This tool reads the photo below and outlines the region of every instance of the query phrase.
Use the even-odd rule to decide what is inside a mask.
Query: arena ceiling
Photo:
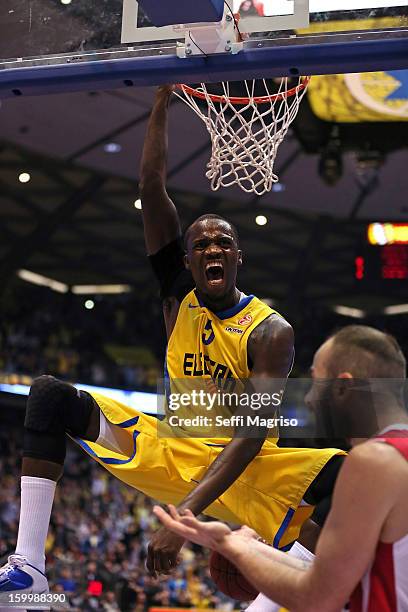
[[[5,287],[15,276],[16,269],[25,268],[68,284],[127,283],[137,292],[156,293],[144,252],[141,213],[133,206],[138,194],[138,171],[144,135],[153,97],[152,89],[132,89],[109,92],[68,94],[5,100],[0,111],[0,226],[1,286]],[[210,150],[209,138],[202,124],[190,110],[176,100],[171,107],[168,190],[178,207],[184,226],[204,212],[216,212],[230,218],[240,232],[246,263],[240,274],[240,285],[243,289],[298,309],[305,301],[362,306],[374,310],[406,299],[400,285],[381,294],[356,285],[353,264],[368,221],[405,219],[408,211],[406,196],[408,185],[406,148],[380,155],[362,146],[357,153],[349,146],[340,151],[343,167],[332,186],[318,174],[327,146],[319,145],[314,153],[307,153],[298,127],[291,132],[279,152],[277,168],[280,179],[279,189],[258,199],[234,188],[212,193],[204,173]],[[30,172],[31,181],[23,185],[17,180],[20,172]],[[261,214],[269,219],[263,228],[255,224],[255,216]],[[106,144],[119,145],[113,153],[106,152]],[[329,139],[331,148],[339,137],[335,135]]]

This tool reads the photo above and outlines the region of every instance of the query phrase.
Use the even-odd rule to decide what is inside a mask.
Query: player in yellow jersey
[[[33,583],[32,590],[46,590],[44,547],[56,484],[63,471],[66,433],[76,439],[89,454],[119,479],[163,503],[175,503],[180,511],[187,507],[197,514],[203,512],[218,519],[249,525],[275,546],[284,549],[298,538],[301,526],[317,506],[328,503],[343,456],[337,449],[279,449],[274,438],[266,440],[268,430],[262,427],[255,437],[245,437],[238,426],[230,438],[209,436],[203,431],[201,436],[175,436],[168,420],[160,421],[122,404],[95,393],[89,394],[49,376],[41,376],[33,382],[27,404],[22,473],[21,511],[17,547],[6,570],[7,580],[16,572],[16,591],[21,572],[25,572]],[[294,355],[293,329],[281,316],[255,297],[244,295],[236,286],[237,269],[243,263],[237,233],[229,222],[216,215],[204,215],[189,226],[182,241],[180,224],[176,209],[165,189],[167,114],[172,87],[161,87],[158,91],[145,139],[140,183],[146,244],[152,265],[160,283],[168,342],[166,365],[170,395],[180,382],[196,381],[214,387],[214,383],[249,379],[251,391],[265,391],[281,396],[283,383],[290,371]],[[171,571],[184,541],[162,527],[153,537],[148,550],[147,566],[152,574]],[[273,402],[265,411],[271,418],[277,415]]]
[[[146,245],[154,271],[159,280],[168,340],[166,363],[170,391],[190,379],[250,379],[254,389],[280,390],[292,366],[294,352],[292,328],[283,318],[255,297],[243,295],[236,286],[237,269],[243,263],[236,229],[222,217],[209,214],[201,216],[188,227],[183,240],[177,211],[165,188],[167,144],[167,113],[172,87],[161,87],[158,91],[145,139],[140,182]],[[257,524],[262,535],[277,546],[286,546],[298,536],[300,525],[311,513],[307,506],[300,507],[309,486],[323,500],[332,486],[333,476],[342,461],[335,450],[277,449],[276,440],[265,440],[266,432],[258,437],[246,439],[237,434],[220,446],[213,446],[214,440],[172,440],[175,453],[183,446],[188,447],[188,458],[181,456],[178,471],[198,485],[177,503],[180,510],[188,506],[197,514],[204,511],[211,515],[229,514],[229,520],[241,523],[245,514],[252,525]],[[167,571],[174,562],[181,543],[162,528],[155,536],[149,546],[148,566],[151,571]],[[213,449],[211,455],[206,455],[205,447]],[[270,406],[270,416],[274,415],[276,407]],[[184,410],[194,412],[194,407],[190,405]],[[200,459],[195,454],[196,444],[199,449]]]

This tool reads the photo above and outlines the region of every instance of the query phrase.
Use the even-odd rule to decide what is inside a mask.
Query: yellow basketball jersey
[[[166,359],[167,395],[172,394],[191,393],[192,389],[215,393],[221,389],[225,392],[241,393],[244,387],[239,381],[248,379],[251,374],[247,350],[248,339],[252,331],[271,314],[278,314],[254,295],[244,296],[237,305],[225,311],[214,313],[199,301],[194,289],[184,299],[180,306],[175,326],[169,340]],[[189,435],[198,435],[202,437],[214,437],[213,423],[201,422],[188,428]],[[204,405],[191,403],[177,409],[177,415],[206,416]],[[213,406],[217,415],[230,416],[234,409],[219,403]],[[230,435],[230,428],[221,431],[218,427],[216,432],[223,437]]]

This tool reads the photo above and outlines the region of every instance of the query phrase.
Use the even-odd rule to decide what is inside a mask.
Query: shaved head
[[[238,232],[234,225],[229,221],[221,216],[214,214],[210,213],[201,216],[196,219],[191,225],[186,228],[184,235],[184,246],[187,251],[190,230],[198,224],[209,220],[221,221],[224,225],[229,227],[231,235],[232,235],[238,247],[239,241]]]
[[[321,345],[314,357],[312,369],[313,384],[306,397],[306,404],[315,412],[318,431],[332,438],[364,438],[369,437],[379,430],[379,424],[388,415],[398,414],[404,411],[404,395],[406,376],[406,360],[396,339],[390,335],[372,327],[360,325],[352,325],[340,329]]]
[[[392,336],[369,326],[357,325],[351,325],[342,329],[329,338],[330,348],[327,365],[329,376],[335,377],[342,372],[350,372],[354,377],[363,379],[372,378],[383,378],[406,379],[406,360],[396,339]]]

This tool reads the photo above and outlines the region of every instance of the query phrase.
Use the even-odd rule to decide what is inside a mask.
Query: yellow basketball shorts
[[[301,526],[313,511],[313,506],[300,505],[306,490],[331,457],[345,452],[335,449],[280,448],[273,442],[267,440],[259,453],[241,475],[225,493],[207,508],[205,514],[223,521],[247,525],[256,530],[264,539],[278,548],[285,549],[298,537]],[[223,448],[210,439],[196,438],[175,438],[166,422],[144,414],[119,402],[96,393],[91,393],[109,422],[117,425],[127,432],[133,445],[133,454],[129,457],[106,449],[98,444],[80,439],[76,440],[86,452],[116,477],[125,483],[163,504],[171,503],[177,505],[199,482]]]

